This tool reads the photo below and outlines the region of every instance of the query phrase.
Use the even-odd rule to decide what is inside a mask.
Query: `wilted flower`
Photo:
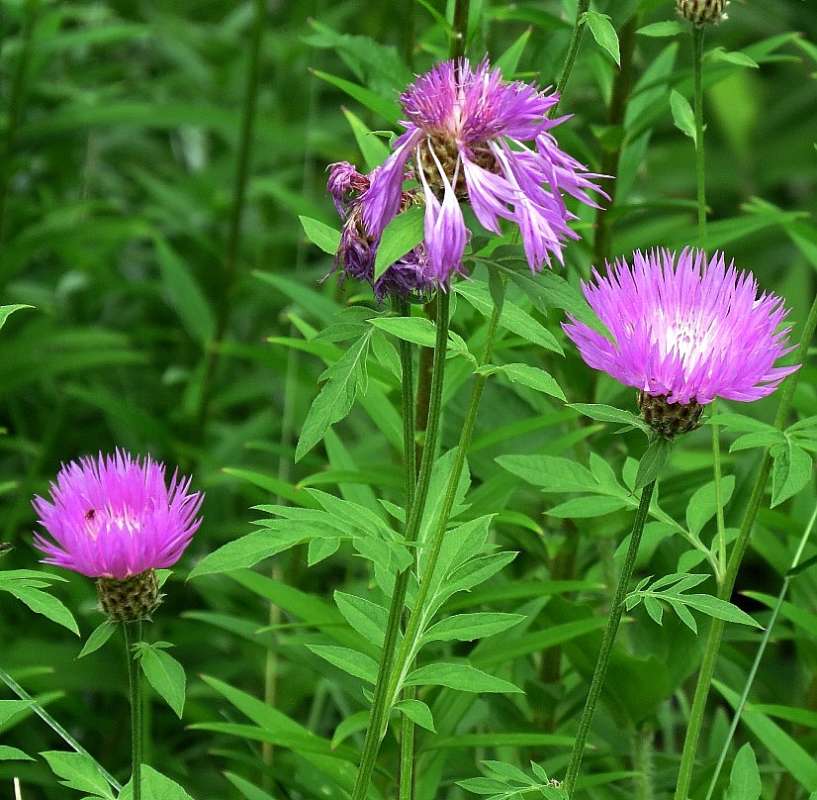
[[[606,372],[624,384],[638,389],[641,408],[647,421],[663,435],[670,436],[696,427],[702,407],[718,397],[741,402],[753,401],[772,393],[784,378],[796,370],[797,366],[775,367],[775,362],[793,349],[787,343],[788,328],[780,328],[787,314],[781,299],[773,294],[758,294],[758,285],[751,273],[738,271],[732,262],[727,268],[723,254],[716,253],[707,264],[705,252],[685,249],[680,255],[666,250],[634,254],[632,267],[621,259],[602,276],[594,270],[592,282],[582,286],[588,302],[612,336],[612,340],[572,317],[563,327],[589,366]]]
[[[428,258],[425,246],[421,244],[403,256],[374,281],[375,261],[380,235],[374,236],[367,232],[362,217],[361,197],[370,186],[370,177],[360,173],[347,161],[330,165],[327,188],[343,222],[340,245],[336,257],[336,267],[342,270],[342,275],[370,283],[378,300],[391,295],[406,296],[426,293],[433,288],[428,266]],[[415,198],[410,192],[401,192],[401,206],[404,211],[414,203]]]
[[[699,25],[710,23],[716,24],[727,18],[725,10],[731,0],[676,0],[676,6],[679,14],[686,19],[694,24]]]
[[[97,580],[103,609],[114,619],[138,619],[148,615],[159,603],[155,569],[170,567],[178,561],[202,521],[197,516],[203,500],[203,494],[190,491],[190,479],[174,474],[167,485],[165,467],[148,456],[140,459],[118,450],[113,456],[86,457],[63,466],[50,487],[51,502],[38,496],[32,501],[40,523],[51,537],[35,534],[34,544],[45,554],[44,562],[66,568]]]
[[[372,177],[371,186],[360,199],[366,232],[376,239],[399,211],[407,165],[412,162],[425,199],[425,241],[432,279],[443,286],[460,266],[469,235],[458,200],[467,199],[480,223],[489,231],[500,233],[499,218],[513,221],[519,226],[528,263],[537,272],[554,255],[561,263],[564,240],[578,237],[567,225],[574,216],[566,209],[561,192],[566,192],[586,204],[595,205],[587,191],[601,192],[584,166],[560,149],[550,131],[567,118],[548,119],[548,112],[558,103],[558,94],[542,92],[527,83],[502,81],[501,71],[484,60],[475,69],[465,59],[445,62],[418,78],[401,96],[405,132],[394,142],[394,152]]]

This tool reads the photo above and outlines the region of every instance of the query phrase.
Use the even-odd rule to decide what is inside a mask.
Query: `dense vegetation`
[[[817,262],[817,8],[797,0],[733,0],[727,20],[694,32],[669,0],[592,0],[524,1],[225,2],[0,0],[0,281],[2,285],[0,487],[0,796],[23,798],[132,798],[128,685],[122,633],[101,615],[93,579],[38,563],[32,496],[46,494],[62,462],[120,448],[177,466],[205,496],[201,527],[172,573],[160,572],[165,597],[136,648],[142,675],[145,800],[310,798],[560,800],[609,613],[624,610],[575,791],[588,798],[796,800],[817,793],[817,581],[813,573],[817,394],[811,344]],[[341,225],[326,186],[328,164],[349,160],[367,173],[384,160],[403,119],[397,97],[415,77],[462,48],[475,64],[487,55],[505,76],[546,88],[565,80],[558,113],[571,116],[553,130],[561,148],[598,175],[600,210],[566,196],[578,239],[564,245],[564,264],[533,274],[513,224],[492,235],[465,209],[471,236],[461,275],[419,297],[377,300],[366,281],[342,280],[334,261]],[[790,308],[790,363],[805,363],[776,393],[750,404],[722,399],[704,409],[701,427],[668,443],[638,417],[635,390],[587,366],[561,326],[567,315],[594,322],[579,286],[595,266],[642,249],[720,249]],[[411,634],[413,608],[421,618],[398,707],[377,703],[377,665],[411,638],[392,629],[388,609],[402,575],[408,598],[393,621]],[[451,335],[435,344],[448,352],[437,442],[426,448],[437,315],[450,303]],[[430,449],[428,500],[416,517],[419,547],[405,538],[415,471]],[[421,213],[388,232],[393,263],[423,238]],[[636,563],[625,555],[641,500],[647,515]],[[695,102],[695,42],[703,38],[702,105]],[[634,565],[625,605],[613,603],[616,586]],[[711,691],[697,718],[692,696],[701,682]],[[387,732],[366,737],[373,704]],[[733,738],[728,731],[744,689],[749,693]],[[699,746],[689,751],[690,719],[703,727]],[[359,776],[369,758],[371,786]]]

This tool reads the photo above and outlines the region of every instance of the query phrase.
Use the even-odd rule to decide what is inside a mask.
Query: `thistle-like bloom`
[[[197,516],[203,500],[203,494],[190,491],[190,479],[174,473],[168,485],[164,465],[148,457],[138,459],[120,450],[111,456],[86,457],[63,466],[50,487],[51,501],[36,496],[33,502],[40,524],[51,537],[35,534],[34,545],[45,554],[44,562],[69,569],[89,577],[124,581],[149,571],[172,566],[179,560],[202,521]]]
[[[717,24],[727,19],[726,9],[729,5],[730,0],[676,0],[676,5],[679,15],[695,25],[701,26],[708,23]]]
[[[796,370],[796,366],[776,367],[774,362],[794,349],[788,345],[789,327],[781,328],[787,315],[782,299],[771,293],[758,294],[758,284],[751,273],[738,271],[732,262],[727,267],[723,254],[717,252],[708,263],[704,252],[685,249],[680,255],[665,250],[633,255],[632,267],[623,259],[609,266],[605,277],[594,270],[593,282],[583,285],[584,296],[612,336],[612,340],[572,317],[563,327],[589,366],[607,373],[625,385],[637,388],[645,397],[641,408],[656,406],[645,398],[659,398],[669,404],[703,406],[719,397],[744,403],[772,394],[784,378]]]
[[[369,235],[363,223],[361,198],[370,187],[370,177],[359,173],[353,165],[346,161],[330,165],[327,187],[343,224],[340,243],[335,262],[337,269],[341,270],[343,276],[367,282],[371,285],[378,300],[394,295],[405,297],[411,295],[428,293],[433,287],[428,267],[428,256],[425,246],[421,244],[395,262],[375,281],[374,276],[376,254],[380,236]],[[414,203],[416,196],[407,192],[401,192],[401,206],[404,210]]]
[[[503,82],[500,71],[483,60],[475,69],[465,60],[444,62],[420,77],[401,95],[405,132],[394,142],[394,152],[372,177],[371,186],[361,197],[362,218],[368,234],[376,239],[400,209],[406,169],[411,162],[425,199],[425,242],[432,279],[443,287],[460,267],[469,235],[459,201],[467,200],[483,228],[499,234],[501,218],[518,224],[530,269],[538,271],[555,256],[561,263],[565,240],[579,238],[567,225],[574,216],[567,210],[561,193],[567,193],[586,204],[596,206],[588,191],[602,192],[591,179],[598,177],[560,149],[550,130],[567,118],[548,119],[548,112],[558,103],[558,94],[543,92],[524,82]]]

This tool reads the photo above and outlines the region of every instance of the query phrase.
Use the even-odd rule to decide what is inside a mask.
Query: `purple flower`
[[[118,449],[113,456],[86,457],[63,466],[50,487],[51,502],[38,496],[32,501],[41,525],[51,537],[35,534],[34,545],[45,554],[44,563],[54,564],[93,578],[106,578],[121,581],[153,569],[170,567],[178,561],[200,524],[201,518],[196,518],[204,498],[200,492],[190,492],[190,480],[174,472],[168,485],[165,478],[165,466],[149,457],[136,458]]]
[[[758,294],[758,284],[751,273],[738,271],[732,262],[727,268],[723,254],[717,252],[708,263],[704,252],[685,249],[680,255],[666,250],[634,254],[632,268],[624,259],[609,267],[604,277],[594,270],[593,281],[582,286],[586,299],[612,335],[612,340],[573,318],[563,326],[589,366],[606,372],[622,383],[636,388],[648,396],[663,397],[671,404],[709,404],[717,397],[746,403],[770,394],[797,366],[775,367],[775,361],[793,350],[786,341],[790,328],[780,328],[788,314],[781,299],[773,294]]]
[[[336,255],[336,268],[342,269],[342,275],[370,283],[379,302],[389,295],[408,296],[412,294],[424,294],[434,288],[428,265],[428,253],[422,243],[389,267],[378,279],[374,281],[375,262],[379,237],[368,233],[363,222],[361,197],[370,186],[370,177],[359,173],[354,166],[345,161],[330,165],[327,186],[340,216],[344,222],[338,251]],[[414,202],[414,195],[401,191],[399,202],[401,207],[406,208]]]
[[[538,91],[534,86],[519,82],[503,82],[499,68],[492,69],[485,59],[474,70],[466,59],[444,62],[420,77],[401,96],[405,132],[396,140],[393,153],[372,177],[371,185],[361,198],[365,231],[376,239],[399,210],[406,167],[412,162],[422,187],[426,205],[425,241],[433,279],[443,286],[460,267],[469,233],[458,201],[467,199],[482,227],[499,234],[499,219],[511,220],[519,226],[529,266],[536,272],[554,256],[561,262],[565,239],[578,237],[567,225],[574,216],[565,208],[562,191],[586,204],[596,206],[587,191],[603,193],[591,179],[598,177],[560,149],[549,131],[567,118],[549,119],[547,113],[558,103],[558,95]]]

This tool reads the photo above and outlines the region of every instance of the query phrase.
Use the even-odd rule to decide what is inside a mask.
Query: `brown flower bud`
[[[694,25],[717,24],[728,17],[724,11],[729,4],[729,0],[676,0],[676,6],[679,14]]]

